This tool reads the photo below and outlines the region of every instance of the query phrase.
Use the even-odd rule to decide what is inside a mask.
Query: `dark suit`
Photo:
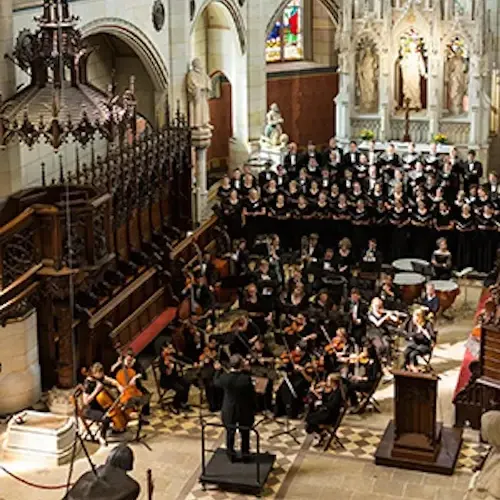
[[[289,153],[285,155],[284,162],[284,166],[290,179],[295,179],[297,176],[300,168],[299,165],[300,160],[298,152],[292,155]]]
[[[471,162],[473,163],[468,162],[464,163],[463,167],[464,171],[463,170],[464,184],[464,189],[467,194],[471,185],[479,185],[479,181],[483,174],[483,168],[481,162],[477,161]]]
[[[228,373],[217,372],[214,379],[215,386],[222,389],[224,393],[221,416],[223,425],[226,427],[226,451],[232,456],[234,456],[234,445],[236,429],[238,428],[241,436],[241,446],[242,456],[250,453],[250,429],[254,422],[254,417],[256,401],[256,396],[254,386],[250,374],[245,372],[232,371]]]
[[[360,153],[357,151],[353,153],[349,151],[343,155],[343,163],[345,168],[350,168],[354,169],[355,165],[357,165],[359,162]]]
[[[352,339],[355,343],[356,342],[360,347],[366,334],[366,322],[368,311],[368,305],[362,300],[358,301],[357,312],[355,309],[355,304],[350,298],[348,302],[349,320],[349,332]],[[355,317],[358,321],[355,321]]]

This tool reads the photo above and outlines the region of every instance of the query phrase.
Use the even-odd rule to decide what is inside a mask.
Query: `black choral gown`
[[[391,246],[389,250],[391,250],[385,254],[390,256],[391,262],[400,258],[407,257],[410,243],[409,218],[408,210],[404,208],[397,210],[393,207],[388,213],[388,219],[389,225],[392,229],[392,236],[390,244]]]
[[[411,228],[411,256],[428,261],[430,260],[434,243],[432,236],[431,221],[432,223],[432,213],[428,210],[420,211],[416,209],[410,214]]]
[[[234,203],[228,199],[222,206],[224,222],[228,229],[229,236],[233,239],[241,237],[242,233],[242,205],[239,200]]]
[[[499,223],[495,216],[488,217],[481,215],[477,217],[477,226],[478,230],[477,235],[477,243],[475,252],[476,262],[475,269],[482,272],[489,272],[493,267],[498,241],[498,233]]]
[[[455,219],[457,238],[457,248],[455,262],[456,267],[460,270],[470,266],[474,266],[475,262],[474,261],[475,250],[477,247],[475,226],[476,226],[474,217],[472,214],[468,217],[464,217],[461,213]]]

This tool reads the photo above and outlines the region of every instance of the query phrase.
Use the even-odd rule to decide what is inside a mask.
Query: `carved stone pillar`
[[[379,95],[380,135],[379,140],[384,141],[388,140],[390,133],[390,91],[389,93],[390,85],[389,83],[390,79],[390,73],[388,53],[388,49],[385,47],[381,49],[380,58],[380,72],[378,89],[379,87]]]
[[[480,62],[480,56],[472,54],[470,61],[470,69],[469,90],[468,94],[469,98],[470,128],[469,145],[472,147],[477,147],[480,142],[479,138],[481,129],[480,122],[480,105],[481,85]]]
[[[35,309],[31,309],[21,317],[7,320],[6,325],[0,329],[0,361],[1,365],[0,380],[0,414],[11,414],[31,406],[39,400],[41,393],[41,381],[38,351],[37,316]]]
[[[55,316],[57,323],[57,341],[59,354],[58,361],[58,387],[65,389],[71,388],[74,384],[74,377],[75,361],[73,357],[72,313],[68,302],[65,301],[56,303],[54,310]]]
[[[440,107],[440,91],[442,78],[440,78],[439,68],[440,64],[439,59],[439,52],[436,50],[432,50],[429,60],[428,78],[427,87],[427,104],[429,120],[429,140],[432,140],[432,137],[439,132],[439,121],[440,115],[439,111]]]
[[[341,143],[347,142],[351,139],[350,122],[350,106],[351,100],[349,95],[351,86],[351,76],[349,72],[349,53],[346,51],[339,55],[340,66],[339,69],[339,90],[338,94],[334,99],[336,107],[336,136]]]
[[[211,143],[212,131],[207,128],[198,128],[192,130],[192,145],[195,150],[195,169],[196,173],[195,184],[195,198],[196,202],[195,215],[193,218],[196,222],[200,223],[204,218],[207,206],[208,189],[207,188],[207,150]]]
[[[15,72],[14,64],[9,60],[4,58],[4,54],[12,54],[13,50],[13,23],[12,12],[13,4],[12,0],[2,0],[0,3],[0,86],[0,94],[5,101],[15,93]]]

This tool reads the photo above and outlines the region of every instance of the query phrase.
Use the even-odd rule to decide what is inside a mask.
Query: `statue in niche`
[[[210,78],[204,70],[200,58],[195,58],[192,62],[192,69],[188,72],[186,80],[188,100],[189,101],[190,127],[197,129],[214,129],[210,122],[210,114],[208,102],[212,89],[212,83]]]
[[[460,115],[465,111],[464,106],[464,99],[467,93],[468,75],[467,61],[465,57],[465,51],[463,45],[459,39],[455,39],[449,47],[449,55],[446,67],[446,73],[448,96],[448,104],[449,110],[452,115]]]
[[[283,129],[282,125],[284,121],[278,106],[276,103],[272,103],[266,115],[266,123],[264,131],[263,141],[269,145],[274,146],[279,146],[282,141],[283,141],[285,134],[283,134]]]
[[[409,99],[409,107],[415,109],[422,109],[421,94],[421,77],[427,77],[425,62],[422,52],[423,48],[422,40],[412,31],[409,35],[403,38],[402,43],[400,59],[400,64],[402,80],[403,103]]]
[[[376,111],[378,98],[378,61],[377,56],[372,45],[368,43],[365,47],[360,49],[359,58],[359,62],[357,68],[357,73],[359,96],[359,107],[361,112],[369,112]]]

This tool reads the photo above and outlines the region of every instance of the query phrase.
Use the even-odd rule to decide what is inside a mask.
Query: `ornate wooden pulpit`
[[[375,454],[375,462],[379,465],[387,465],[444,474],[452,474],[458,457],[462,440],[462,430],[445,428],[442,423],[437,422],[437,399],[438,377],[433,374],[415,373],[407,371],[395,370],[394,419],[390,421]]]

